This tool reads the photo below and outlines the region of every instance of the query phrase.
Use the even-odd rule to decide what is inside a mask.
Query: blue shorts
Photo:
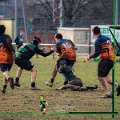
[[[0,68],[2,72],[9,71],[10,71],[10,70],[12,67],[13,63],[9,63],[11,64],[0,64]]]

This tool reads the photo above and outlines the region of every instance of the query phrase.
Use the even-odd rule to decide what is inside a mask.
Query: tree
[[[39,15],[43,15],[44,16],[49,17],[50,20],[54,22],[61,19],[63,20],[63,26],[74,26],[76,21],[76,18],[79,18],[83,16],[83,13],[82,13],[84,9],[86,9],[88,4],[89,4],[93,1],[91,0],[85,0],[87,1],[82,0],[47,0],[41,1],[43,0],[38,0],[39,2],[39,6],[40,6],[39,8],[43,7],[44,11],[43,13],[39,12]],[[87,15],[87,11],[85,14]],[[62,1],[62,3],[60,2]],[[61,12],[62,10],[62,14]]]
[[[109,3],[107,3],[107,0],[26,0],[26,14],[28,22],[26,22],[32,24],[32,27],[29,28],[32,28],[33,26],[33,31],[39,30],[42,31],[46,32],[44,31],[56,30],[57,27],[60,26],[60,25],[62,20],[62,24],[61,26],[66,27],[88,27],[93,24],[112,24],[113,18],[112,19],[113,15],[112,11],[113,1],[111,0],[109,0]]]

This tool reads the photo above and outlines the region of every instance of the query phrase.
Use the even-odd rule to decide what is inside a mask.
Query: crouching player
[[[66,65],[68,63],[64,60],[61,60],[58,66],[59,66],[58,71],[60,73],[62,73],[66,80],[67,82],[68,80],[68,83],[64,85],[57,89],[57,90],[61,90],[70,89],[74,91],[84,91],[97,89],[97,85],[91,86],[87,86],[83,87],[83,81],[81,79],[74,75],[73,70],[71,67]]]
[[[36,68],[32,64],[30,60],[35,54],[38,54],[44,57],[51,55],[54,51],[52,47],[51,50],[52,51],[47,52],[43,52],[43,50],[39,49],[40,42],[41,42],[40,38],[35,36],[33,42],[31,43],[29,43],[24,46],[20,47],[16,53],[16,55],[15,64],[20,68],[18,68],[16,77],[15,82],[15,86],[16,86],[20,87],[19,80],[22,73],[23,69],[30,71],[31,71],[31,88],[32,90],[36,90],[37,89],[35,84],[37,72]]]

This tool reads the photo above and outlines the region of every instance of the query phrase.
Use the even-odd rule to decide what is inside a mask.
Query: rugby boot
[[[20,87],[19,81],[18,83],[16,80],[14,85],[18,87]]]
[[[4,89],[3,87],[1,90],[2,93],[5,93],[6,91],[5,87]]]
[[[100,98],[112,98],[113,97],[112,94],[105,94],[105,95]]]
[[[11,89],[14,89],[14,80],[11,76],[10,78],[9,76],[8,81],[10,84]]]
[[[51,82],[46,82],[44,83],[50,87],[53,87],[53,82],[49,81]]]

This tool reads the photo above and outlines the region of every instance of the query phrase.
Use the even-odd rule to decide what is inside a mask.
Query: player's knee
[[[36,72],[37,74],[37,70],[34,66],[31,70],[31,72]]]
[[[65,71],[66,66],[67,68],[67,64],[66,60],[62,60],[59,62],[58,69],[59,74],[60,73],[64,73]]]

